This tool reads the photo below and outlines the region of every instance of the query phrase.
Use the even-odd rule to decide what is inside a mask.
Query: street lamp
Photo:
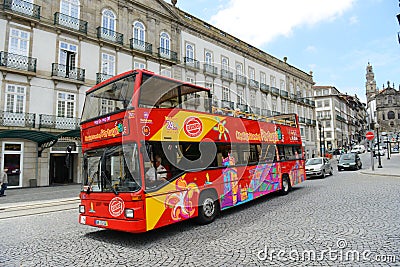
[[[381,162],[380,147],[379,132],[379,124],[377,123],[375,124],[375,128],[377,131],[377,135],[378,151],[378,168],[382,168]]]

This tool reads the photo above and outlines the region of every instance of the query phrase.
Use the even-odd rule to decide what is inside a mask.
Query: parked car
[[[306,174],[307,177],[321,177],[325,178],[327,174],[332,175],[333,175],[333,169],[332,167],[329,159],[325,157],[318,157],[316,158],[311,158],[307,160],[305,164]]]
[[[356,153],[361,154],[359,153],[364,153],[366,149],[365,150],[365,146],[361,145],[355,145],[351,150],[350,152],[352,153]]]
[[[362,163],[360,158],[358,154],[356,153],[347,153],[340,156],[337,166],[338,167],[338,171],[351,169],[356,170],[361,169],[362,167]]]

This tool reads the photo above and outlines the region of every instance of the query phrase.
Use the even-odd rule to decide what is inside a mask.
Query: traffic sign
[[[366,138],[369,140],[373,140],[375,136],[374,137],[374,132],[370,131],[369,130],[366,134]]]

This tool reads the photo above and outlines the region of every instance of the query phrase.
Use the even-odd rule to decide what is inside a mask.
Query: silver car
[[[333,169],[332,167],[329,159],[325,157],[318,157],[316,158],[311,158],[307,160],[305,164],[306,172],[306,176],[309,177],[321,177],[325,178],[328,174],[333,176]]]

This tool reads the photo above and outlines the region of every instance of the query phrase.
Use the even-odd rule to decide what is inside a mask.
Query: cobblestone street
[[[0,266],[272,266],[400,266],[400,201],[398,189],[400,178],[362,174],[358,171],[347,171],[338,173],[335,168],[335,174],[324,179],[311,179],[299,185],[287,196],[270,195],[243,206],[225,211],[213,224],[199,226],[190,221],[174,225],[147,233],[138,235],[97,229],[78,224],[78,210],[74,210],[24,217],[0,220],[2,232],[0,248]],[[368,158],[364,156],[363,162],[367,162]]]

